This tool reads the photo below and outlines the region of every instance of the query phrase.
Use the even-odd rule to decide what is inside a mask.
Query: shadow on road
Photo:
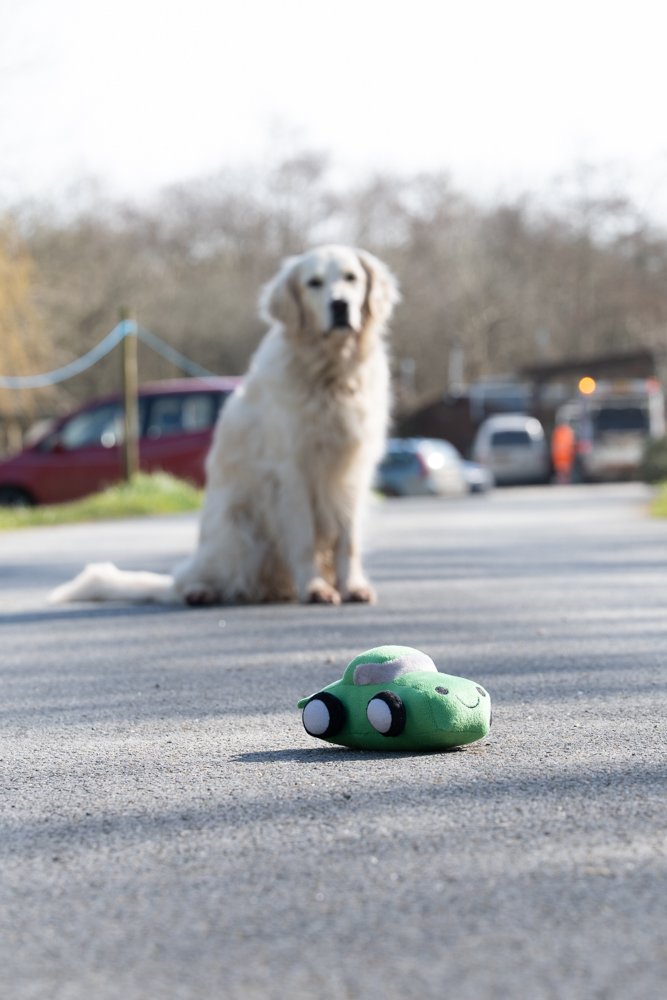
[[[278,750],[260,751],[233,755],[230,759],[234,762],[250,764],[263,763],[297,762],[304,763],[340,763],[345,760],[395,760],[399,754],[401,760],[430,756],[435,753],[442,754],[464,752],[469,748],[463,747],[456,747],[443,749],[439,751],[421,751],[412,753],[404,751],[394,751],[386,752],[350,749],[345,747],[322,747],[316,746],[308,749],[287,748]]]

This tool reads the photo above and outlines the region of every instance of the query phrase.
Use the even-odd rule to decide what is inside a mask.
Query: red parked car
[[[100,490],[122,478],[122,453],[123,415],[120,395],[115,395],[91,402],[59,420],[41,437],[20,453],[0,463],[0,505],[27,505],[57,503],[73,500]],[[146,472],[162,470],[202,487],[205,479],[204,461],[210,445],[214,426],[221,407],[241,380],[231,376],[163,381],[146,384],[139,389],[140,469]]]

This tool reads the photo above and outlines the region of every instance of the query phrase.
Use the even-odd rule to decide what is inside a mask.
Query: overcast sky
[[[613,166],[646,207],[667,217],[666,4],[657,0],[216,0],[0,0],[0,197],[59,194],[82,175],[101,177],[113,193],[145,197],[167,184],[307,147],[326,151],[344,177],[379,170],[447,169],[461,189],[486,196],[543,187],[579,161]]]

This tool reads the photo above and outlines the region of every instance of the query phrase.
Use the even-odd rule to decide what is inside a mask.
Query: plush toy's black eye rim
[[[302,721],[305,729],[309,735],[322,738],[327,737],[332,737],[338,734],[345,724],[346,718],[346,710],[341,700],[329,692],[320,692],[310,698],[304,707],[302,714]],[[324,730],[319,732],[315,732],[308,728],[306,721],[306,713],[309,705],[314,702],[321,702],[327,710],[329,718],[328,724]]]
[[[369,722],[374,729],[382,735],[389,737],[399,736],[404,730],[406,723],[406,711],[405,706],[401,698],[393,692],[385,691],[375,695],[369,701],[367,707],[367,717]],[[369,709],[372,713],[371,705],[377,701],[383,702],[389,709],[391,720],[389,728],[385,730],[380,730],[373,722],[369,713]]]

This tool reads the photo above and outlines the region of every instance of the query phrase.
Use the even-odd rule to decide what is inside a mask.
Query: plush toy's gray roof
[[[432,658],[418,650],[406,650],[405,653],[393,659],[375,662],[362,662],[355,667],[353,677],[353,684],[358,685],[377,684],[391,682],[403,674],[417,672],[438,672]]]

